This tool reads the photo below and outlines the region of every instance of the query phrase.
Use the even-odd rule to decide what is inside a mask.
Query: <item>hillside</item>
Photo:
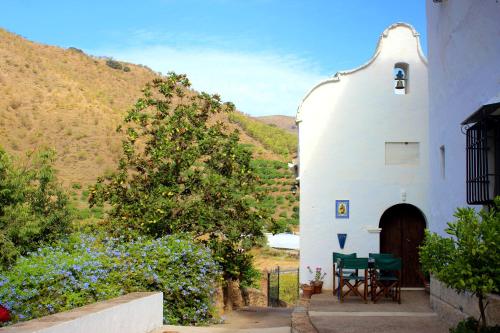
[[[100,175],[114,170],[121,152],[121,137],[114,131],[121,122],[126,111],[140,95],[144,84],[159,75],[147,67],[89,56],[75,48],[66,49],[34,43],[0,28],[0,107],[0,145],[13,155],[22,156],[27,152],[46,147],[55,149],[58,157],[55,165],[60,180],[71,193],[74,201],[79,207],[84,207],[87,185],[93,183]],[[290,146],[290,151],[284,154],[263,141],[263,137],[252,134],[239,123],[229,121],[226,116],[218,116],[232,129],[240,129],[242,143],[252,146],[260,173],[269,185],[272,199],[280,196],[279,203],[273,203],[275,216],[284,215],[291,217],[293,208],[281,199],[289,190],[293,177],[284,164],[294,152],[294,142]],[[282,136],[268,125],[262,125],[271,128],[270,136]],[[237,112],[239,118],[250,118]],[[278,175],[268,170],[280,170]],[[277,180],[268,179],[273,173]]]
[[[281,129],[283,129],[294,134],[298,134],[298,128],[295,121],[295,117],[280,115],[274,115],[270,116],[264,116],[256,117],[254,118],[265,123],[269,125],[277,127]]]

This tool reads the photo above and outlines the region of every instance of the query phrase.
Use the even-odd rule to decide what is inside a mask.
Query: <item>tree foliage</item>
[[[45,151],[34,154],[29,162],[21,166],[16,166],[6,152],[0,148],[0,248],[0,265],[6,266],[12,263],[18,255],[24,254],[37,248],[41,243],[55,240],[67,233],[70,227],[71,215],[67,205],[67,198],[57,183],[55,177],[55,172],[52,166],[55,155],[54,151]]]
[[[455,214],[456,221],[448,224],[446,231],[451,237],[447,238],[427,232],[425,240],[420,252],[420,258],[424,270],[432,273],[441,281],[458,292],[463,292],[467,291],[478,296],[482,325],[486,326],[484,306],[483,301],[486,294],[500,291],[500,263],[498,259],[500,255],[500,197],[496,198],[494,206],[487,210],[481,210],[478,214],[473,208],[459,208]]]
[[[238,131],[230,132],[222,122],[213,120],[215,114],[233,112],[234,106],[230,103],[222,103],[218,95],[196,94],[188,90],[190,84],[186,76],[172,73],[147,85],[143,91],[144,95],[127,114],[124,125],[118,129],[127,135],[123,143],[123,155],[119,162],[118,170],[114,174],[100,178],[90,190],[90,205],[108,203],[112,206],[106,223],[110,230],[130,235],[145,234],[155,237],[182,232],[190,233],[193,238],[205,243],[212,249],[215,258],[222,267],[225,279],[238,279],[248,274],[250,257],[246,250],[262,235],[265,216],[250,204],[258,199],[255,189],[257,181],[251,166],[251,152],[239,143]]]

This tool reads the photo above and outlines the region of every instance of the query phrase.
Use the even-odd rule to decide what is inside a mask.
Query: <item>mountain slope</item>
[[[66,183],[78,181],[88,182],[93,180],[117,160],[120,149],[120,137],[114,132],[124,112],[139,95],[142,86],[155,77],[155,73],[148,69],[130,64],[131,72],[109,68],[104,59],[95,59],[77,51],[36,44],[0,29],[0,120],[0,134],[2,138],[1,144],[12,153],[24,152],[43,147],[52,147],[59,153],[56,164],[61,180]]]
[[[298,128],[296,124],[295,117],[288,116],[282,115],[273,115],[269,116],[264,116],[256,117],[254,118],[265,123],[269,125],[277,127],[285,130],[294,134],[298,134]]]
[[[121,137],[115,130],[122,120],[126,112],[142,94],[141,90],[145,84],[159,75],[147,67],[88,56],[76,48],[64,49],[32,42],[0,28],[0,145],[12,154],[20,156],[37,149],[49,147],[57,151],[56,167],[59,179],[70,192],[73,202],[80,207],[85,207],[87,193],[86,188],[100,176],[115,169],[121,152]],[[297,204],[293,198],[288,200],[290,185],[295,180],[284,162],[290,161],[290,155],[294,153],[296,137],[279,129],[259,122],[236,111],[239,122],[230,121],[226,115],[217,115],[218,120],[224,121],[229,129],[239,129],[241,141],[253,148],[258,173],[271,193],[264,203],[256,203],[267,206],[276,218],[288,220],[294,218],[289,224],[295,224]],[[83,214],[82,219],[92,216],[99,217],[103,213],[95,208]],[[250,131],[242,123],[258,127],[260,136]],[[287,147],[286,153],[272,145],[273,141]]]
[[[124,64],[130,71],[112,68],[106,64],[107,60],[88,56],[75,48],[65,49],[33,43],[0,28],[0,100],[0,125],[1,145],[10,152],[16,154],[43,147],[52,147],[59,153],[56,164],[61,180],[67,185],[74,182],[88,183],[93,181],[106,170],[114,167],[121,151],[120,137],[115,131],[125,112],[141,94],[141,90],[144,84],[159,75],[146,67],[132,64]],[[276,160],[283,158],[264,147],[259,141],[250,137],[237,125],[222,119],[231,128],[240,128],[242,141],[256,147],[257,157]]]

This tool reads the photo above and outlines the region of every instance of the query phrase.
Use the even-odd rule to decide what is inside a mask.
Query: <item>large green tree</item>
[[[7,266],[13,262],[17,256],[34,250],[44,242],[53,241],[66,234],[70,228],[71,217],[70,210],[67,205],[67,197],[61,189],[56,180],[55,172],[52,166],[55,156],[54,152],[50,150],[34,153],[23,163],[13,163],[11,157],[0,147],[0,266]]]
[[[105,224],[111,231],[132,236],[143,234],[159,237],[163,235],[182,232],[191,234],[193,238],[210,246],[226,280],[245,279],[251,271],[251,258],[247,251],[261,236],[266,217],[251,204],[259,199],[255,190],[257,179],[251,166],[251,152],[239,143],[238,131],[231,131],[220,121],[216,121],[217,114],[232,112],[235,107],[230,103],[222,103],[218,95],[199,94],[189,90],[190,84],[186,76],[172,74],[147,84],[143,91],[144,95],[127,114],[124,124],[118,129],[126,135],[123,144],[123,153],[116,172],[112,175],[100,178],[90,191],[90,205],[107,203],[111,207]]]

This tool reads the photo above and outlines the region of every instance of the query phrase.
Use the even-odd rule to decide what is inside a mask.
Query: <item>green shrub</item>
[[[91,214],[92,213],[94,217],[99,219],[103,217],[103,208],[101,207],[93,207],[91,208],[90,209]]]
[[[458,208],[455,214],[456,221],[448,223],[446,233],[452,237],[445,238],[427,231],[424,243],[420,250],[420,258],[424,272],[430,272],[449,287],[460,293],[467,291],[477,296],[480,313],[480,321],[483,328],[487,325],[485,313],[484,299],[488,293],[500,291],[500,262],[498,258],[500,251],[500,197],[497,197],[493,205],[487,210],[483,209],[479,213],[471,208]]]
[[[85,201],[88,200],[89,195],[89,191],[88,190],[84,190],[83,192],[82,190],[81,196],[81,200]]]
[[[478,321],[471,317],[469,317],[469,318],[458,323],[458,325],[454,328],[450,328],[450,333],[500,333],[500,326],[497,325],[493,327],[480,327]]]
[[[269,228],[268,232],[270,232],[274,234],[291,231],[290,230],[289,226],[288,228],[287,220],[285,219],[279,219]]]
[[[5,152],[0,147],[0,266],[7,266],[15,261],[16,257],[35,249],[45,242],[54,241],[67,234],[70,228],[71,214],[67,197],[62,191],[55,178],[55,172],[51,165],[55,159],[55,153],[51,151],[40,152],[31,157],[30,161],[21,167],[16,166]]]
[[[126,66],[124,66],[123,69],[124,72],[130,72],[131,71],[130,67]]]
[[[9,324],[55,313],[136,291],[162,291],[164,295],[164,321],[169,324],[196,324],[209,322],[213,318],[214,312],[212,303],[214,287],[220,276],[217,265],[212,258],[209,250],[177,236],[168,236],[154,240],[142,238],[126,243],[123,238],[111,238],[97,237],[81,234],[74,234],[69,240],[60,242],[53,246],[41,248],[36,252],[21,258],[8,270],[0,272],[0,300],[12,312],[12,320]]]
[[[113,69],[122,70],[123,68],[122,64],[119,62],[112,59],[108,59],[106,62],[106,65]]]
[[[79,183],[73,183],[71,187],[74,189],[81,189],[82,187],[83,186]]]
[[[82,54],[84,53],[83,50],[80,49],[75,47],[69,47],[68,50],[71,51],[78,53],[82,53]]]
[[[77,219],[82,220],[90,219],[91,215],[90,209],[86,208],[82,208],[84,209],[76,209],[76,214],[75,214]]]

